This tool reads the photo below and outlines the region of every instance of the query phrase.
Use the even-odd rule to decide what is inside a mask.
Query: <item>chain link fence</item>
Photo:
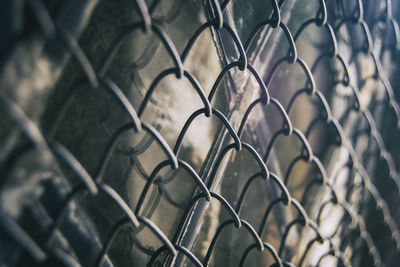
[[[400,148],[397,142],[400,112],[396,92],[399,82],[399,34],[397,1],[338,1],[318,0],[279,1],[157,0],[113,1],[79,0],[63,1],[20,0],[1,3],[0,106],[0,258],[1,266],[381,266],[396,266],[400,259],[400,214],[396,205],[400,199],[400,178],[397,169]]]

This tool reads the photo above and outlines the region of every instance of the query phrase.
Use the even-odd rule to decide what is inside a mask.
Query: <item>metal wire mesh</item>
[[[395,266],[400,248],[399,218],[395,203],[399,199],[400,179],[396,168],[395,147],[387,143],[399,125],[399,108],[391,83],[396,63],[390,60],[398,54],[399,32],[392,1],[316,1],[312,4],[272,0],[262,6],[265,10],[243,11],[244,17],[231,17],[240,13],[241,4],[214,0],[195,3],[194,11],[202,14],[197,23],[189,23],[191,14],[183,21],[188,3],[135,0],[129,5],[92,1],[71,1],[71,6],[28,1],[15,8],[26,21],[7,41],[1,57],[2,87],[0,91],[1,133],[1,261],[5,265],[125,266],[129,265],[262,266],[356,265]],[[188,114],[185,121],[171,120],[171,125],[165,125],[171,110]],[[124,9],[135,10],[136,16],[126,18],[115,12]],[[209,141],[190,146],[203,130]],[[34,61],[32,71],[23,70],[28,60]],[[49,65],[43,72],[43,58],[34,54],[44,55]],[[63,10],[75,13],[63,21]],[[26,38],[26,27],[35,33]],[[156,14],[159,9],[167,9],[162,16]],[[258,21],[257,11],[266,16]],[[203,124],[192,126],[202,119]],[[191,125],[197,133],[190,132]],[[195,58],[198,53],[203,61]]]

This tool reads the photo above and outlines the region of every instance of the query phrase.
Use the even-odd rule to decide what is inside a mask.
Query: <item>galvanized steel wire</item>
[[[53,242],[64,220],[70,211],[69,207],[83,197],[94,200],[99,196],[115,206],[122,215],[107,233],[97,257],[88,260],[95,266],[102,265],[120,230],[128,225],[133,236],[146,228],[158,238],[162,246],[151,248],[141,245],[139,236],[138,248],[148,255],[148,267],[158,262],[174,265],[178,256],[183,256],[187,259],[179,262],[188,264],[187,260],[196,266],[207,266],[211,264],[214,250],[220,235],[229,226],[246,230],[254,242],[241,252],[239,266],[246,266],[246,260],[254,255],[253,250],[271,254],[274,261],[273,266],[307,266],[307,255],[317,243],[329,244],[329,251],[317,260],[321,263],[326,256],[338,259],[338,265],[351,266],[357,257],[356,248],[346,249],[359,239],[361,246],[366,246],[373,263],[377,266],[385,266],[385,260],[381,255],[385,248],[377,245],[367,226],[361,210],[371,208],[352,201],[352,194],[361,187],[361,195],[369,196],[383,216],[377,217],[392,234],[392,244],[400,249],[399,222],[392,215],[396,207],[388,204],[375,184],[376,180],[368,169],[367,162],[381,160],[386,164],[387,175],[378,182],[393,184],[400,191],[400,177],[376,120],[370,108],[379,106],[389,109],[396,120],[392,127],[399,127],[400,110],[392,87],[381,66],[381,55],[386,51],[394,51],[399,48],[399,35],[398,24],[392,14],[390,0],[384,1],[386,8],[374,18],[365,18],[362,1],[355,1],[352,10],[347,10],[345,1],[320,0],[314,17],[304,19],[295,32],[281,19],[280,9],[284,1],[271,0],[273,12],[268,18],[259,22],[243,44],[238,35],[224,19],[224,13],[230,1],[206,0],[205,9],[211,18],[196,30],[180,55],[173,41],[164,28],[152,19],[152,11],[163,1],[156,1],[150,6],[142,0],[133,1],[141,18],[140,22],[127,26],[112,44],[100,68],[95,69],[81,48],[78,40],[62,26],[54,22],[41,1],[25,1],[30,7],[29,12],[35,19],[44,38],[54,35],[80,66],[84,79],[75,82],[64,100],[49,129],[43,129],[26,115],[23,109],[0,89],[0,107],[2,114],[12,122],[12,128],[22,134],[37,151],[46,151],[62,165],[67,166],[76,178],[58,213],[50,225],[46,236],[38,238],[32,236],[8,213],[1,210],[0,225],[26,253],[37,264],[45,262],[49,255],[54,255],[66,265],[81,265],[81,259],[64,252],[60,254]],[[71,102],[85,83],[95,90],[100,90],[116,100],[129,118],[129,122],[112,135],[95,172],[90,174],[77,158],[56,137],[56,132],[62,130],[62,122]],[[154,33],[158,38],[174,66],[159,73],[147,90],[139,106],[135,107],[117,84],[107,76],[107,70],[125,36],[137,30]],[[143,120],[143,116],[159,83],[168,75],[189,81],[204,106],[193,113],[182,128],[173,147],[169,146],[157,126]],[[166,156],[166,160],[156,165],[151,173],[141,172],[145,183],[136,206],[131,208],[121,194],[104,181],[104,174],[121,136],[130,130],[137,134],[145,133],[145,138],[129,152],[129,157],[137,163],[137,157],[145,152],[152,142],[156,142]],[[184,63],[201,33],[212,30],[217,33],[222,31],[231,36],[239,56],[236,61],[229,62],[224,66],[208,96],[192,73],[184,67]],[[152,193],[150,187],[157,186],[159,191],[165,191],[164,185],[175,179],[176,175],[161,178],[159,173],[166,169],[185,170],[192,179],[197,188],[187,204],[180,208],[184,211],[173,234],[168,237],[151,218],[152,211],[143,212],[146,201]],[[218,119],[231,138],[231,143],[226,145],[215,155],[210,155],[207,161],[214,161],[210,176],[204,178],[187,162],[179,156],[182,143],[191,124],[199,116]],[[231,69],[247,72],[255,78],[259,87],[259,97],[249,105],[244,113],[239,127],[233,127],[224,112],[212,106],[212,102],[220,83]],[[370,58],[374,64],[375,72],[368,78],[382,84],[386,92],[382,99],[375,99],[366,107],[361,104],[360,89],[368,80],[353,81],[351,63],[341,52],[337,41],[341,28],[347,25],[359,27],[364,35],[358,42],[360,46],[352,51],[351,60],[361,54]],[[187,223],[197,201],[218,201],[231,217],[220,222],[204,257],[200,258],[188,247],[182,246],[182,240],[189,229]],[[248,151],[260,170],[249,177],[239,177],[246,180],[237,203],[229,203],[221,193],[211,191],[215,184],[215,177],[224,157],[232,151]],[[308,139],[319,123],[328,129],[330,145],[346,150],[350,156],[341,168],[361,177],[361,181],[347,184],[345,197],[339,197],[336,187],[337,172],[329,175],[322,160],[315,155]],[[289,48],[286,55],[276,61],[266,76],[258,73],[248,60],[248,50],[264,28],[273,28],[273,32],[282,31]],[[351,90],[347,107],[340,118],[334,117],[330,103],[323,92],[319,90],[314,80],[314,72],[325,67],[319,63],[331,59],[341,65],[343,76],[335,82]],[[266,142],[267,150],[261,151],[253,144],[244,141],[242,137],[252,110],[258,105],[274,107],[282,118],[282,127]],[[267,184],[274,183],[280,191],[277,198],[270,201],[264,214],[257,215],[262,219],[259,225],[253,224],[241,217],[242,207],[252,183],[260,178]],[[306,84],[292,96],[286,106],[270,93],[271,84],[278,70],[287,64],[300,66],[304,74]],[[296,138],[303,148],[296,157],[288,163],[288,168],[281,178],[266,166],[277,139]],[[316,27],[325,31],[330,41],[329,47],[324,47],[314,62],[308,64],[298,54],[297,43],[308,27]],[[262,238],[265,226],[272,210],[279,204],[297,210],[297,215],[285,225],[280,225],[284,230],[277,248]],[[291,110],[301,96],[310,99],[320,110],[304,132],[294,126],[291,120]],[[295,165],[300,162],[308,164],[316,170],[307,180],[302,199],[296,199],[288,188]],[[288,234],[294,226],[311,229],[315,234],[302,236],[308,245],[298,256],[284,254],[285,247],[293,245],[287,243]],[[321,233],[321,215],[329,204],[343,209],[341,222],[330,236]],[[329,200],[318,205],[318,216],[314,218],[308,214],[303,206],[305,201],[312,201],[312,195],[306,195],[313,186],[329,190],[331,195]],[[384,43],[379,56],[374,49],[374,40],[370,31],[379,23],[385,25],[387,36],[392,36],[393,42]],[[361,136],[366,136],[374,148],[366,157],[359,156],[354,147]],[[349,137],[343,127],[351,114],[355,114],[360,122]],[[1,166],[3,174],[7,174],[13,166],[7,166],[4,159]],[[172,191],[162,196],[173,205],[177,205],[168,195],[174,195]],[[339,246],[331,240],[336,236],[342,241]],[[7,182],[7,176],[2,176],[1,187]],[[88,201],[85,205],[96,205],[96,201]]]

